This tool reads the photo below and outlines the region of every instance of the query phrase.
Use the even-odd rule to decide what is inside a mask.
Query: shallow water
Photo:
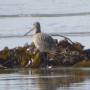
[[[24,35],[27,31],[31,29],[33,23],[37,21],[38,21],[41,23],[42,31],[46,33],[69,33],[74,32],[72,33],[80,32],[78,33],[83,32],[87,34],[79,34],[78,37],[76,33],[74,36],[69,34],[70,35],[65,35],[69,37],[70,37],[72,41],[77,41],[82,43],[85,47],[86,48],[90,48],[90,41],[89,43],[90,35],[90,0],[54,0],[38,0],[40,1],[34,0],[0,0],[0,36],[6,35]],[[26,43],[31,43],[31,37],[29,38],[10,38],[6,39],[6,38],[1,39],[0,37],[0,49],[2,49],[6,46],[10,47],[8,48],[13,48],[17,46],[22,46]]]
[[[5,70],[1,70],[0,73],[0,90],[89,90],[90,84],[90,69],[86,68],[76,68],[78,69],[72,68],[54,68],[52,69],[17,69],[9,70],[11,69]]]

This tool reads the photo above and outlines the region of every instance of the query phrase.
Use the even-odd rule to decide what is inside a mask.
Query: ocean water
[[[12,69],[0,70],[0,90],[89,90],[90,86],[90,68],[75,68],[77,69],[73,68],[54,68],[50,69]]]
[[[66,36],[69,37],[72,41],[77,42],[77,41],[81,43],[86,47],[84,48],[90,48],[90,44],[89,42],[90,36],[89,38],[90,26],[90,0],[70,0],[47,0],[38,0],[40,1],[34,0],[0,0],[0,34],[1,36],[16,35],[22,35],[32,28],[32,24],[37,21],[41,23],[41,27],[43,32],[48,33],[62,33],[60,34],[65,33],[73,33],[73,34],[78,32],[79,34],[80,35],[74,34],[76,35],[70,35]],[[31,37],[29,38],[25,38],[25,37],[23,38],[0,38],[0,49],[2,49],[7,46],[10,48],[19,47],[17,46],[22,46],[26,43],[30,44],[32,42]],[[80,32],[87,33],[84,35]]]
[[[42,32],[49,33],[56,33],[67,36],[69,38],[74,42],[78,42],[82,43],[85,47],[85,49],[90,47],[90,0],[0,0],[0,50],[4,48],[5,47],[14,48],[19,46],[23,46],[26,43],[30,44],[32,41],[31,37],[24,37],[20,38],[16,37],[8,38],[2,38],[2,36],[7,36],[24,35],[27,31],[31,29],[34,22],[38,22],[37,21],[41,23]],[[12,69],[0,70],[0,90],[89,90],[90,84],[90,69],[88,68],[76,68],[78,69],[72,68],[57,68],[53,69],[27,69]],[[60,38],[58,37],[57,37],[58,39]]]

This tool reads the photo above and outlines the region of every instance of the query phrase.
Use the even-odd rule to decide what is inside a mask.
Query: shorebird
[[[26,35],[30,32],[33,31],[34,32],[32,36],[32,40],[36,48],[42,53],[43,57],[43,62],[42,67],[45,67],[49,65],[47,65],[48,63],[47,53],[49,52],[53,52],[55,50],[56,46],[55,40],[49,35],[45,33],[41,32],[41,27],[39,22],[37,22],[33,24],[33,28],[28,32],[24,35]]]

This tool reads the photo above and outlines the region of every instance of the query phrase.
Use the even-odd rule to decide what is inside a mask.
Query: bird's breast
[[[42,52],[46,52],[52,49],[53,47],[54,49],[55,43],[54,45],[54,41],[51,36],[48,35],[43,33],[38,33],[34,35],[33,36],[33,41],[35,45],[35,47],[41,51]]]
[[[40,33],[33,35],[33,37],[32,38],[36,48],[40,50],[41,51],[43,51],[42,48],[43,45],[41,44],[43,44],[42,35]]]

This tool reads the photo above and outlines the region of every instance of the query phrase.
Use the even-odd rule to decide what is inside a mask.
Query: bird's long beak
[[[34,30],[34,26],[33,28],[29,30],[29,31],[24,34],[24,36],[28,35],[30,32]]]

